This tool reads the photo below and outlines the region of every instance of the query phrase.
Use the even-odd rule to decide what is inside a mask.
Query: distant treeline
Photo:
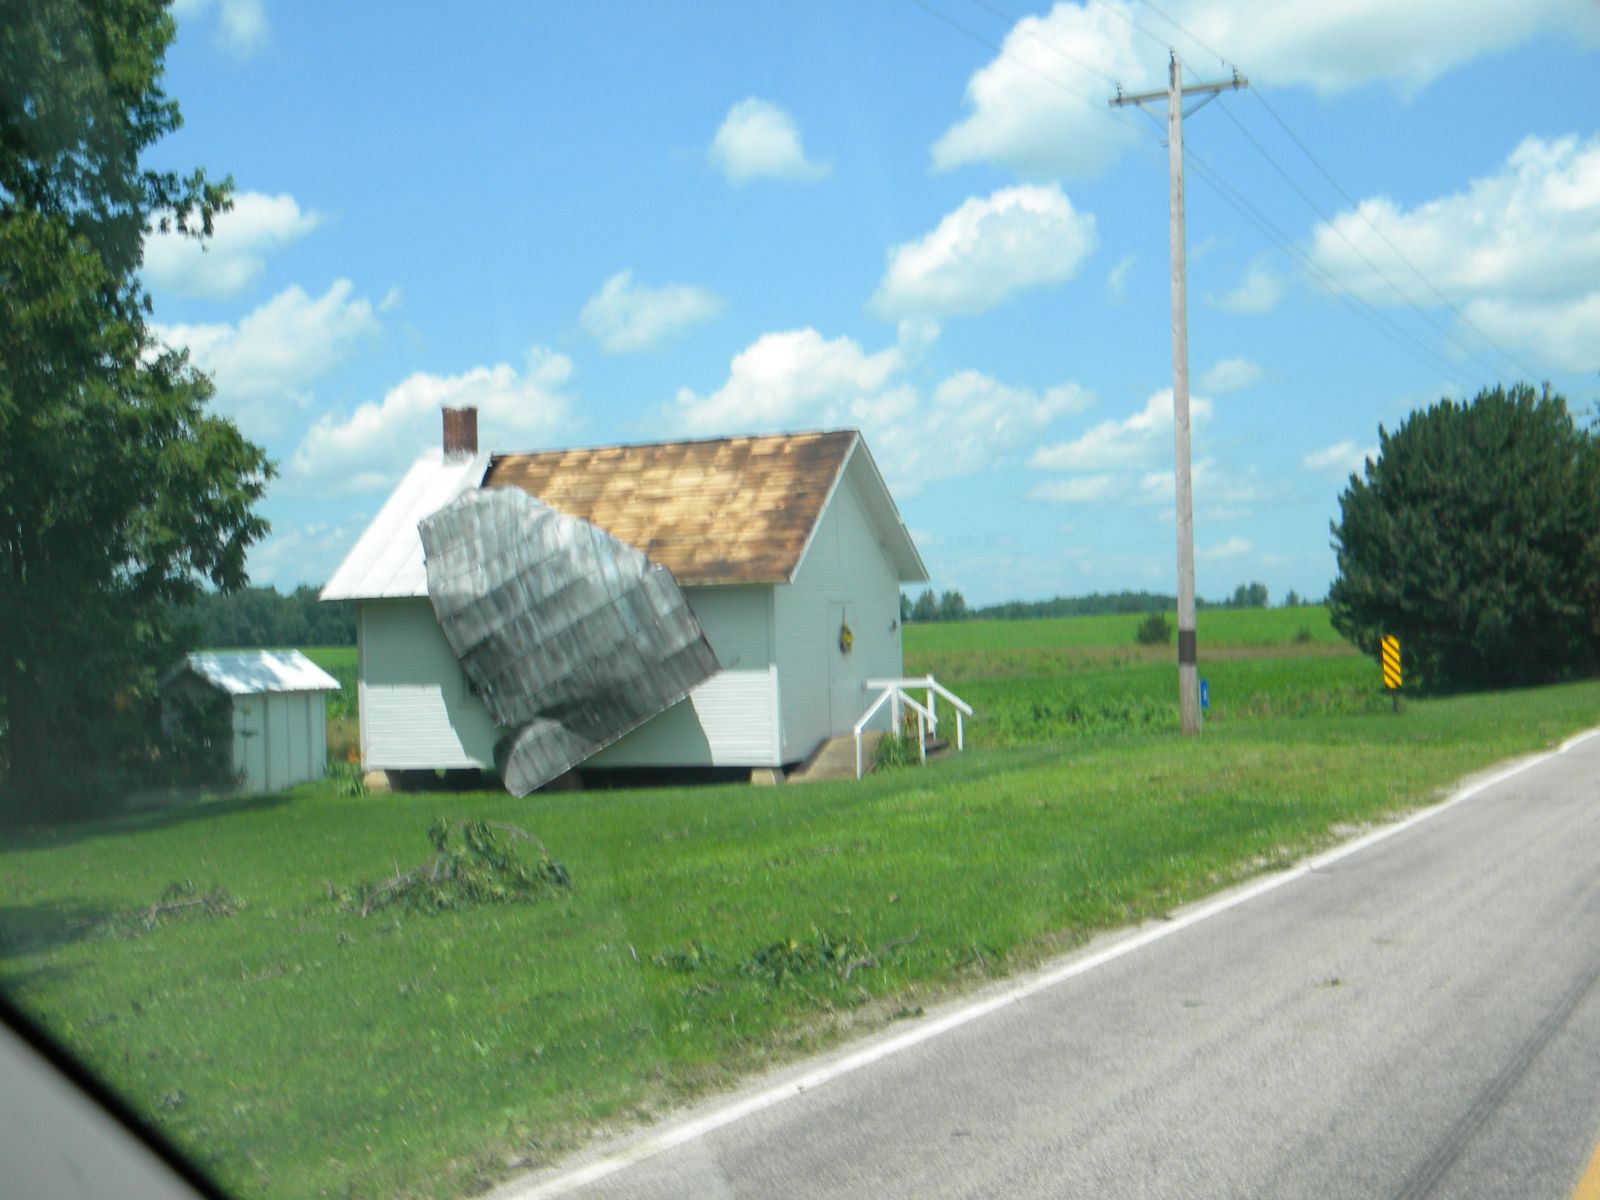
[[[354,602],[320,602],[317,587],[302,585],[285,596],[272,587],[249,587],[233,594],[207,593],[181,615],[199,628],[195,645],[206,648],[256,647],[286,647],[316,645],[354,645],[356,638]]]
[[[1144,591],[1126,591],[1032,601],[1011,601],[970,609],[959,591],[947,591],[936,596],[932,589],[926,589],[915,599],[903,593],[901,597],[902,620],[914,622],[956,621],[970,619],[1020,619],[1173,612],[1178,604],[1175,596]],[[1270,602],[1268,588],[1260,582],[1239,585],[1231,596],[1218,602],[1196,597],[1196,608],[1266,608]],[[1291,589],[1281,602],[1283,607],[1297,607],[1317,602],[1301,597]]]
[[[973,617],[995,619],[1043,618],[1119,614],[1165,613],[1176,609],[1176,597],[1144,591],[1112,593],[1097,593],[1074,597],[1058,597],[1036,601],[1010,601],[978,608],[970,612]]]

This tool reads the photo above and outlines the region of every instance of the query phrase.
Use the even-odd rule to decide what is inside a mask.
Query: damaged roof
[[[793,579],[838,482],[848,473],[902,582],[924,581],[928,574],[858,431],[842,430],[477,456],[482,488],[517,487],[557,510],[590,522],[668,568],[682,585],[781,584]],[[430,464],[415,466],[323,590],[324,600],[428,594],[416,523],[479,482],[456,475],[445,482],[436,452]]]
[[[555,508],[596,525],[665,566],[684,584],[772,583],[791,579],[825,504],[859,435],[854,430],[610,447],[494,456],[483,486],[516,486]]]

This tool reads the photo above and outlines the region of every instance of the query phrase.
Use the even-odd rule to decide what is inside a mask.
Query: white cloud
[[[932,148],[933,164],[941,170],[979,161],[1000,164],[1029,177],[1056,175],[1089,178],[1107,169],[1142,136],[1129,119],[1109,120],[1101,107],[1107,88],[1099,74],[1114,76],[1133,88],[1153,86],[1159,73],[1151,64],[1152,56],[1137,52],[1126,5],[1091,0],[1086,6],[1058,3],[1045,17],[1023,17],[1004,38],[1003,54],[975,73],[967,83],[965,101],[971,114],[945,132]],[[1092,73],[1066,55],[1099,68]]]
[[[1206,457],[1193,462],[1191,466],[1191,496],[1196,508],[1209,518],[1219,520],[1234,520],[1250,515],[1250,506],[1267,498],[1267,492],[1258,484],[1254,468],[1222,470],[1214,458]],[[1139,502],[1159,506],[1164,510],[1163,519],[1171,520],[1176,491],[1174,469],[1168,468],[1145,473],[1139,481],[1136,497]]]
[[[1300,84],[1328,94],[1381,81],[1410,92],[1473,58],[1504,51],[1536,34],[1568,35],[1588,45],[1600,44],[1600,8],[1587,0],[1410,0],[1401,6],[1364,0],[1324,0],[1313,7],[1272,0],[1171,0],[1163,9],[1208,45],[1220,47],[1255,75],[1280,87]],[[1150,18],[1122,0],[1088,0],[1087,4],[1056,3],[1047,15],[1023,17],[1006,35],[1002,53],[969,78],[964,96],[968,114],[940,136],[931,153],[940,170],[978,161],[1004,166],[1026,176],[1089,177],[1106,169],[1141,138],[1135,113],[1108,120],[1106,75],[1133,93],[1166,87],[1166,51],[1155,40],[1137,37],[1133,24]],[[1186,53],[1203,53],[1181,35],[1178,44]]]
[[[706,289],[684,284],[670,284],[657,288],[633,283],[631,270],[624,270],[606,280],[600,291],[585,304],[579,317],[584,330],[610,353],[626,353],[646,350],[659,345],[680,331],[715,317],[722,309],[721,299]]]
[[[1254,545],[1243,537],[1233,536],[1220,543],[1205,547],[1197,548],[1195,552],[1196,558],[1205,561],[1222,561],[1242,557],[1250,553]]]
[[[379,303],[378,308],[379,313],[387,313],[399,307],[403,302],[403,292],[399,285],[391,285]]]
[[[1098,423],[1076,439],[1038,448],[1029,460],[1029,465],[1039,469],[1074,471],[1093,471],[1141,466],[1152,461],[1162,452],[1170,452],[1172,439],[1173,405],[1171,389],[1164,389],[1151,395],[1140,410],[1120,421],[1108,420]],[[1191,396],[1190,409],[1191,422],[1196,425],[1210,417],[1213,405],[1206,397]]]
[[[1239,282],[1233,289],[1219,298],[1214,298],[1212,303],[1225,311],[1240,314],[1257,315],[1269,312],[1276,308],[1286,294],[1286,282],[1272,268],[1265,255],[1259,255],[1250,262]]]
[[[323,222],[322,215],[313,211],[302,211],[292,196],[245,192],[235,196],[233,209],[216,217],[213,236],[204,242],[174,232],[149,234],[145,241],[143,272],[151,288],[182,296],[220,298],[236,294],[256,279],[264,268],[265,255],[299,240]]]
[[[333,493],[380,490],[391,485],[422,449],[438,444],[441,407],[476,407],[479,411],[479,442],[483,448],[532,449],[572,423],[573,399],[563,390],[574,372],[571,359],[538,346],[529,351],[522,371],[508,364],[476,367],[455,376],[440,376],[418,371],[388,391],[380,402],[365,402],[345,419],[326,414],[315,422],[291,457],[286,473]]]
[[[888,411],[867,425],[870,446],[889,464],[883,469],[897,478],[901,494],[913,494],[925,481],[956,477],[987,468],[1003,455],[1027,445],[1058,416],[1082,410],[1090,402],[1087,393],[1074,384],[1059,385],[1040,392],[1007,386],[977,371],[965,370],[945,378],[935,389],[930,402],[918,401],[904,419],[893,419]]]
[[[223,47],[241,59],[251,58],[271,43],[271,29],[267,19],[264,0],[176,0],[173,11],[181,19],[193,18],[210,10],[216,10],[215,40]]]
[[[1098,243],[1094,215],[1077,212],[1057,184],[1045,186],[1021,186],[1001,190],[984,199],[970,198],[920,240],[902,244],[890,250],[888,268],[871,303],[885,317],[969,315],[991,309],[1019,290],[1061,283],[1072,276]]]
[[[1385,197],[1372,198],[1315,229],[1311,254],[1316,264],[1346,288],[1374,304],[1440,305],[1439,296],[1417,279],[1413,265],[1452,303],[1464,307],[1470,323],[1496,340],[1537,354],[1542,362],[1576,371],[1600,367],[1600,135],[1582,142],[1572,136],[1551,140],[1530,136],[1516,148],[1496,173],[1471,181],[1466,189],[1404,211]]]
[[[1128,278],[1135,260],[1131,254],[1121,259],[1108,273],[1106,280],[1106,287],[1113,300],[1120,303],[1125,297]]]
[[[1038,448],[1028,461],[1034,469],[1067,472],[1066,476],[1040,482],[1028,492],[1031,499],[1052,503],[1151,507],[1155,522],[1173,522],[1174,483],[1171,391],[1166,389],[1150,396],[1143,407],[1124,419],[1101,421],[1074,440]],[[1267,498],[1253,467],[1222,469],[1213,458],[1203,457],[1191,462],[1191,485],[1196,511],[1210,520],[1234,520],[1249,516],[1253,505]],[[1191,397],[1191,421],[1198,430],[1213,414],[1213,403],[1205,397]]]
[[[728,379],[716,392],[703,397],[686,388],[677,393],[674,421],[692,433],[705,434],[768,430],[800,426],[821,427],[867,403],[881,406],[892,393],[889,382],[904,363],[903,353],[897,345],[870,355],[850,338],[826,339],[813,328],[764,334],[733,358]]]
[[[732,106],[715,135],[708,152],[709,159],[733,185],[739,186],[761,177],[803,181],[823,178],[831,172],[831,165],[810,160],[806,157],[797,124],[787,112],[771,102],[750,96]]]
[[[370,513],[357,518],[333,524],[316,522],[274,533],[250,550],[247,565],[252,584],[259,586],[271,585],[286,591],[305,583],[320,584],[330,577],[370,518]]]
[[[948,375],[927,397],[904,377],[930,330],[917,322],[903,327],[900,343],[872,353],[848,337],[826,339],[813,328],[765,334],[734,357],[725,384],[707,396],[683,388],[668,411],[669,422],[686,432],[701,435],[844,426],[861,428],[890,485],[901,495],[913,494],[928,482],[978,471],[1030,442],[1058,416],[1083,408],[1089,397],[1073,383],[1038,391],[1008,386],[974,370]]]
[[[1028,493],[1031,499],[1054,503],[1087,503],[1107,498],[1115,490],[1118,483],[1117,477],[1109,474],[1073,477],[1036,484]]]
[[[1375,447],[1360,448],[1353,440],[1345,439],[1318,450],[1305,454],[1302,458],[1302,465],[1309,471],[1330,471],[1341,476],[1361,471],[1367,459],[1376,459],[1379,450]]]
[[[1247,358],[1238,357],[1220,360],[1198,377],[1197,382],[1200,387],[1208,392],[1223,393],[1242,389],[1256,382],[1261,377],[1262,371],[1260,365]]]
[[[313,298],[298,286],[291,286],[244,317],[236,326],[227,323],[154,326],[158,338],[170,346],[187,348],[195,364],[213,375],[217,390],[216,403],[222,412],[237,419],[245,432],[267,437],[278,430],[287,403],[304,404],[304,387],[346,358],[360,339],[377,334],[379,327],[369,300],[352,296],[353,286],[348,279],[338,279],[321,297]]]

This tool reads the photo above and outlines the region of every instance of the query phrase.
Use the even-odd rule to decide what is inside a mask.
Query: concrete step
[[[786,776],[786,782],[810,782],[824,780],[854,778],[856,773],[856,752],[854,735],[847,735],[827,740],[802,764]],[[862,754],[865,769],[870,770],[878,743],[884,735],[880,732],[866,730],[862,736]]]

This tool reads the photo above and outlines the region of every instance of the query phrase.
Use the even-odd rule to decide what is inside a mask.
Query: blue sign
[[[1199,682],[1199,695],[1201,710],[1205,710],[1209,708],[1209,685],[1208,680],[1202,678]]]

